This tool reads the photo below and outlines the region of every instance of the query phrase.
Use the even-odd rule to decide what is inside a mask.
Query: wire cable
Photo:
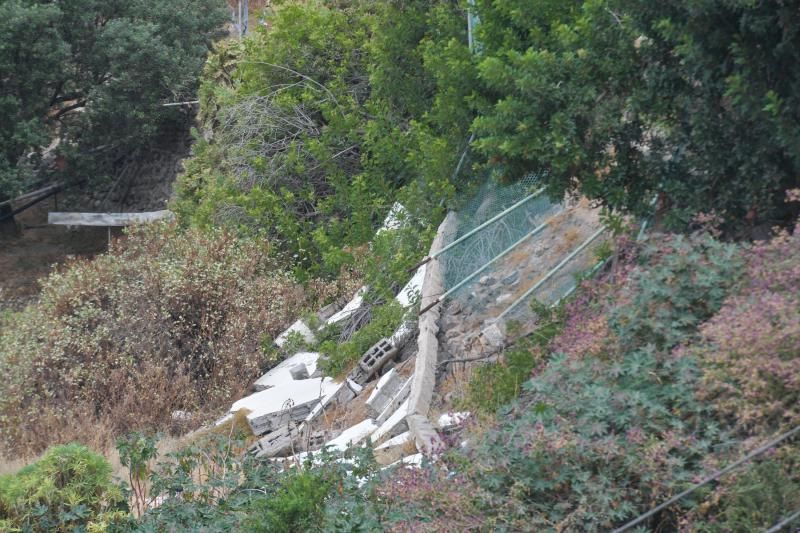
[[[656,507],[623,525],[619,528],[615,529],[613,533],[619,533],[627,530],[637,525],[701,487],[719,478],[730,471],[772,448],[779,443],[791,437],[796,434],[800,433],[800,425],[783,434],[769,442],[754,450],[745,456],[712,475],[707,477],[698,483]]]

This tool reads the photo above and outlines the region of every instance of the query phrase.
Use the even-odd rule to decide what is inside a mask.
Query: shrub
[[[800,450],[787,446],[772,452],[770,457],[761,460],[723,478],[710,496],[708,500],[691,512],[685,521],[682,530],[703,533],[719,533],[731,531],[749,531],[769,528],[800,507]]]
[[[171,430],[173,410],[191,411],[197,423],[242,393],[262,370],[274,363],[261,349],[262,338],[273,338],[306,307],[315,303],[314,296],[301,287],[270,258],[268,245],[254,240],[241,240],[226,232],[180,232],[173,226],[155,225],[131,230],[127,240],[114,245],[109,253],[90,261],[76,261],[54,273],[43,283],[41,301],[10,319],[0,334],[0,369],[5,377],[0,386],[0,444],[6,452],[26,455],[40,451],[52,443],[99,438],[98,446],[112,443],[115,436],[134,430]],[[332,293],[324,284],[316,284],[319,293]]]
[[[706,234],[689,235],[654,235],[641,249],[639,255],[639,267],[632,270],[625,286],[617,295],[617,302],[609,314],[609,326],[625,350],[651,344],[660,349],[669,349],[693,335],[700,323],[708,319],[718,311],[729,291],[741,274],[743,262],[737,245],[721,242]]]
[[[800,266],[800,230],[791,235],[782,231],[769,242],[756,244],[745,255],[747,262],[746,276],[739,291],[727,299],[719,313],[702,326],[700,339],[687,350],[701,360],[704,368],[703,384],[698,393],[700,398],[712,402],[727,420],[746,435],[762,434],[797,425],[800,421]]]
[[[112,481],[110,465],[100,456],[77,444],[70,444],[50,449],[42,458],[13,475],[0,476],[0,529],[7,531],[53,531],[64,532],[82,530],[97,532],[128,523],[128,510],[122,487]]]

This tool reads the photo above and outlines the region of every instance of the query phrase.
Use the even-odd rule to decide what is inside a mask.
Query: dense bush
[[[241,240],[226,232],[181,232],[174,226],[156,225],[132,230],[125,243],[115,243],[110,252],[91,261],[76,261],[54,273],[43,284],[40,302],[9,318],[0,334],[0,368],[5,379],[0,384],[0,430],[4,452],[27,455],[41,451],[50,444],[75,440],[99,439],[98,446],[112,441],[114,435],[137,429],[169,429],[172,410],[190,411],[197,421],[223,407],[246,390],[252,380],[272,362],[261,347],[284,329],[302,310],[317,303],[316,298],[335,297],[333,285],[315,282],[308,291],[277,267],[266,244],[255,240]]]
[[[798,184],[800,161],[797,139],[798,113],[796,64],[800,50],[797,4],[774,0],[758,2],[739,0],[725,2],[684,0],[664,3],[636,1],[556,0],[539,2],[534,14],[525,0],[477,0],[476,10],[481,22],[476,31],[482,54],[477,68],[478,96],[471,101],[478,115],[473,124],[478,148],[496,171],[511,180],[530,172],[548,168],[547,180],[553,192],[576,189],[611,206],[641,214],[650,211],[650,200],[658,193],[665,220],[683,228],[698,211],[714,211],[725,220],[726,231],[779,220],[790,224],[798,206],[785,206],[782,191]]]
[[[370,240],[380,222],[397,199],[409,209],[418,232],[428,233],[441,217],[443,204],[453,195],[450,179],[464,144],[470,112],[463,104],[464,92],[449,90],[447,98],[436,98],[438,85],[449,85],[447,58],[469,57],[463,46],[459,57],[455,39],[465,42],[460,6],[452,2],[408,2],[404,3],[348,1],[330,5],[319,3],[285,3],[270,13],[268,28],[260,28],[240,46],[222,46],[210,57],[201,91],[202,115],[213,138],[198,142],[179,182],[176,209],[184,221],[199,227],[227,226],[245,234],[264,233],[297,264],[297,273],[336,274],[342,265],[353,262],[354,249]],[[424,242],[417,241],[412,253],[422,256]]]
[[[746,436],[763,434],[792,427],[800,423],[800,232],[796,227],[793,236],[783,231],[769,242],[755,244],[746,254],[747,264],[746,278],[738,292],[728,298],[720,311],[701,328],[701,338],[686,350],[701,360],[705,371],[699,395],[716,406],[722,416]]]
[[[50,449],[43,457],[13,475],[0,476],[0,528],[4,531],[54,531],[63,532],[82,531],[99,532],[128,523],[129,516],[123,488],[111,479],[111,468],[104,458],[79,445],[71,444]]]

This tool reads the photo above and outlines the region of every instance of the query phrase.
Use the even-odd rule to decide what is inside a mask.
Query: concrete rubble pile
[[[524,251],[525,263],[510,261],[478,280],[464,296],[433,307],[417,320],[401,324],[393,335],[382,339],[364,353],[347,377],[337,380],[324,376],[318,368],[321,354],[309,351],[296,353],[265,373],[253,384],[256,392],[234,403],[227,418],[244,409],[251,430],[261,439],[250,450],[256,457],[301,459],[309,452],[323,448],[339,452],[371,441],[377,459],[383,464],[420,464],[423,455],[434,456],[444,448],[443,436],[459,431],[470,413],[452,413],[439,416],[432,421],[428,417],[437,399],[434,391],[444,358],[467,356],[504,346],[507,328],[495,317],[506,307],[543,275],[542,266],[558,260],[559,256],[542,260],[548,247],[556,244],[556,237],[543,236],[532,241]],[[442,266],[435,259],[419,268],[408,283],[395,297],[406,309],[420,301],[421,308],[444,292]],[[360,288],[349,302],[336,302],[317,312],[318,322],[324,326],[353,320],[362,309],[369,287]],[[305,321],[298,320],[274,341],[279,346],[286,346],[295,337],[312,346],[318,333]],[[446,238],[454,233],[455,217],[451,212],[442,224],[431,248],[431,255],[444,246]],[[365,413],[347,418],[350,427],[335,430],[324,422],[337,407],[339,412]],[[397,204],[392,209],[381,231],[402,226],[403,208]],[[580,228],[579,237],[591,229],[595,220],[589,217],[586,230]]]

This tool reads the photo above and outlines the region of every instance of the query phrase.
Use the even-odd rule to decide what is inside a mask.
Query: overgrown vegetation
[[[366,284],[371,321],[355,333],[329,330],[321,346],[327,374],[342,375],[366,349],[401,323],[403,311],[392,299],[424,252],[442,215],[484,170],[503,181],[540,171],[553,197],[576,191],[604,204],[617,243],[610,266],[556,311],[539,310],[540,328],[496,363],[475,372],[462,403],[481,414],[480,424],[433,464],[379,472],[367,448],[284,467],[247,456],[245,435],[212,433],[158,462],[154,438],[134,434],[120,441],[120,459],[128,468],[134,519],[123,506],[102,462],[79,446],[50,451],[39,465],[75,456],[99,473],[89,485],[113,495],[100,502],[68,492],[61,471],[35,469],[0,480],[0,522],[7,527],[103,527],[114,522],[145,530],[431,530],[609,530],[638,515],[800,421],[800,233],[797,226],[756,244],[733,239],[765,233],[771,223],[795,223],[800,197],[795,187],[799,170],[796,62],[800,48],[796,6],[782,2],[723,2],[543,1],[534,12],[521,0],[476,0],[475,55],[466,39],[467,2],[280,2],[248,40],[220,43],[207,62],[200,90],[202,127],[173,203],[181,225],[136,229],[106,256],[70,265],[45,281],[40,303],[3,319],[0,341],[0,442],[5,453],[30,454],[69,440],[107,442],[132,430],[173,429],[173,410],[203,419],[242,393],[257,374],[275,361],[270,340],[303,312]],[[645,526],[655,530],[725,531],[770,525],[800,506],[797,442],[788,442],[733,474],[652,517]],[[657,227],[681,230],[633,243],[623,214],[652,215]],[[397,201],[406,207],[405,227],[374,233]],[[37,485],[56,487],[44,505],[26,478],[34,471]]]
[[[33,183],[46,179],[56,155],[65,157],[60,178],[68,177],[84,180],[89,176],[105,177],[114,160],[151,141],[162,126],[181,119],[179,108],[165,108],[160,104],[189,99],[195,90],[198,76],[213,38],[220,36],[226,16],[224,0],[193,0],[179,4],[161,0],[110,2],[102,0],[31,1],[9,0],[0,5],[0,175],[0,201],[8,199]],[[49,159],[42,166],[42,155]]]
[[[133,229],[124,241],[115,243],[110,252],[91,261],[76,261],[52,274],[43,284],[40,302],[6,319],[0,333],[0,368],[4,377],[0,386],[0,431],[4,453],[28,456],[43,451],[48,445],[76,440],[101,447],[129,430],[170,430],[173,410],[190,414],[196,423],[226,407],[231,399],[241,395],[260,372],[275,362],[262,349],[262,338],[273,338],[303,310],[338,296],[335,284],[318,282],[303,288],[270,257],[270,247],[261,241],[240,239],[228,232],[179,231],[176,226],[158,225]]]

